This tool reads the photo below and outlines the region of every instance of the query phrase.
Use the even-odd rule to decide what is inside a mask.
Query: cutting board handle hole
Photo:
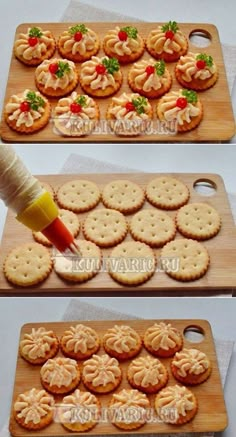
[[[199,194],[203,196],[211,196],[215,195],[217,190],[217,186],[216,183],[209,179],[203,178],[205,179],[199,179],[194,182],[193,185],[194,190]]]
[[[183,333],[186,340],[191,343],[198,343],[202,342],[205,338],[205,333],[203,329],[199,326],[195,325],[189,325],[184,329],[184,333]]]
[[[201,29],[195,29],[190,32],[189,37],[190,42],[196,47],[202,48],[207,47],[211,44],[212,40],[212,36],[211,35],[208,31]]]

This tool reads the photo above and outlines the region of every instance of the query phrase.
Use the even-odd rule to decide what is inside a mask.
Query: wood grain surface
[[[235,126],[225,69],[219,36],[217,29],[214,25],[210,24],[194,23],[195,24],[180,23],[179,26],[188,39],[189,45],[189,51],[197,52],[205,52],[213,56],[219,70],[219,78],[216,84],[210,89],[199,94],[203,104],[204,110],[203,120],[197,128],[189,132],[185,133],[169,134],[160,132],[155,114],[153,121],[153,128],[148,134],[135,137],[127,137],[117,136],[103,129],[98,128],[98,131],[86,137],[63,137],[53,132],[53,123],[52,121],[42,130],[37,133],[28,135],[24,134],[20,134],[10,129],[2,116],[1,135],[3,140],[9,142],[27,142],[31,143],[46,142],[58,143],[63,142],[135,142],[209,142],[213,141],[216,142],[229,140],[234,134],[235,130]],[[12,55],[3,109],[11,95],[22,92],[25,89],[30,88],[35,89],[34,72],[36,67],[29,67],[24,65]],[[26,23],[18,26],[16,30],[16,38],[18,34],[27,32],[28,27],[39,26],[46,30],[51,30],[57,39],[61,33],[74,23]],[[200,48],[192,44],[189,37],[194,31],[201,31],[210,38],[210,45],[205,48]],[[115,23],[89,23],[88,25],[96,31],[102,41],[107,31],[115,27]],[[131,25],[137,27],[141,35],[146,39],[149,32],[158,25],[164,23],[142,23],[131,23]],[[111,98],[96,99],[99,105],[101,114],[101,122],[105,121],[105,114]],[[121,67],[124,77],[122,87],[118,94],[125,92],[131,92],[127,82],[127,75],[130,65]],[[172,74],[173,80],[172,90],[178,90],[182,86],[175,80],[174,69],[176,63],[168,63],[168,68]],[[147,51],[145,51],[142,59],[148,59],[151,57]],[[157,99],[153,99],[151,103],[155,111]],[[98,56],[105,55],[101,47]],[[50,99],[53,108],[55,105],[55,99]],[[58,51],[56,51],[53,57],[59,57]],[[80,93],[81,91],[79,84],[76,89]],[[125,23],[116,23],[121,26]]]
[[[130,432],[133,434],[168,433],[201,432],[215,432],[224,430],[227,425],[227,415],[219,372],[213,337],[210,325],[206,320],[183,320],[162,320],[178,328],[183,335],[188,327],[192,327],[204,335],[201,342],[195,343],[188,340],[184,335],[184,347],[189,348],[196,348],[206,353],[212,364],[212,373],[208,380],[197,386],[190,388],[194,393],[198,400],[198,412],[194,419],[189,423],[182,426],[169,425],[159,422],[155,422],[151,420],[140,429]],[[39,372],[41,367],[28,364],[18,353],[13,398],[13,402],[19,394],[34,387],[41,388]],[[32,437],[36,435],[41,437],[64,436],[72,435],[73,434],[63,428],[60,423],[53,423],[43,430],[37,432],[27,431],[20,427],[14,419],[11,412],[10,425],[11,434],[15,437]],[[145,330],[154,323],[162,321],[160,320],[128,320],[123,321],[90,321],[85,324],[95,329],[101,338],[105,334],[106,330],[116,324],[120,325],[123,324],[133,327],[143,337]],[[30,323],[23,326],[20,335],[20,339],[34,327],[44,326],[46,329],[53,330],[59,338],[63,335],[63,332],[71,326],[75,326],[77,322],[58,322],[56,323]],[[102,435],[120,435],[122,431],[117,429],[110,422],[96,424],[94,429],[83,434]],[[126,379],[126,371],[130,360],[121,363],[123,375],[122,383],[116,391],[118,391],[123,388],[130,388],[129,384]],[[177,384],[170,371],[170,364],[171,358],[161,360],[168,370],[169,374],[169,378],[168,385],[172,385]],[[112,394],[98,395],[103,407],[107,406],[111,398]],[[148,353],[143,346],[139,356],[146,356]],[[155,395],[148,395],[151,402],[151,407],[153,407]],[[102,346],[97,354],[101,355],[105,352]],[[78,389],[86,390],[82,382],[81,382]],[[59,401],[64,397],[57,396],[55,401]],[[62,355],[60,351],[58,355]]]
[[[181,173],[168,175],[176,177],[187,185],[190,191],[190,202],[205,202],[216,208],[222,219],[222,226],[220,231],[215,237],[203,242],[210,255],[210,266],[206,274],[201,279],[184,283],[173,279],[159,269],[150,280],[139,286],[133,287],[120,285],[113,280],[106,271],[101,271],[91,280],[82,284],[75,284],[64,281],[58,277],[54,271],[50,275],[47,280],[35,287],[23,288],[13,286],[5,279],[2,266],[7,253],[16,246],[27,241],[34,241],[30,230],[15,220],[14,214],[9,211],[6,219],[1,246],[0,265],[0,294],[8,296],[12,294],[16,295],[21,294],[42,295],[46,294],[55,295],[59,294],[64,296],[73,295],[85,296],[90,295],[119,296],[148,294],[153,296],[164,295],[187,295],[191,292],[207,296],[213,293],[232,293],[232,289],[236,287],[236,232],[231,211],[223,181],[220,176],[211,174],[188,174]],[[137,183],[144,189],[149,181],[162,174],[134,173],[127,174],[94,174],[72,175],[59,175],[37,176],[41,180],[47,182],[55,188],[70,180],[77,179],[86,179],[95,182],[102,191],[106,183],[116,179],[128,179]],[[208,197],[198,194],[194,188],[195,181],[210,181],[216,188],[214,195]],[[104,264],[112,249],[102,249]],[[88,213],[77,214],[82,223]],[[154,208],[146,200],[142,208]],[[160,249],[153,249],[158,260],[160,253]],[[175,217],[176,211],[168,211],[169,216]],[[129,232],[124,241],[132,239]],[[104,208],[101,201],[96,208]],[[127,215],[128,223],[133,215]],[[77,238],[83,238],[82,230]],[[177,232],[176,239],[182,236]]]

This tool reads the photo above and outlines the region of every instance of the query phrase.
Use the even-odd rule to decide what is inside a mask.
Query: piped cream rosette
[[[107,117],[110,127],[114,131],[116,135],[132,136],[137,135],[144,134],[148,127],[149,123],[152,118],[152,108],[147,98],[141,96],[137,93],[133,93],[129,94],[125,92],[118,97],[113,97],[111,103],[108,108],[107,113]]]
[[[96,123],[99,118],[99,110],[98,106],[94,100],[90,97],[86,95],[81,95],[74,91],[69,97],[62,98],[58,101],[56,106],[54,110],[54,115],[53,119],[56,132],[61,135],[70,136],[81,136],[88,135],[95,129]]]

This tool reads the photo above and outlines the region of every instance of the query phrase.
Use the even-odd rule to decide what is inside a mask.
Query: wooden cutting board
[[[53,124],[51,121],[42,131],[30,135],[20,134],[11,130],[2,117],[1,136],[4,141],[11,142],[28,142],[32,143],[45,142],[51,142],[55,143],[62,142],[129,142],[198,142],[225,141],[230,139],[235,134],[235,125],[224,64],[219,36],[217,29],[214,25],[210,24],[197,23],[187,24],[182,22],[179,26],[189,40],[189,50],[197,53],[202,52],[206,52],[213,56],[219,70],[219,78],[214,87],[201,93],[200,97],[203,103],[204,109],[204,116],[202,121],[197,128],[187,133],[173,134],[160,133],[157,122],[156,115],[154,115],[153,128],[150,134],[133,137],[119,137],[106,131],[102,133],[103,129],[99,129],[98,132],[86,137],[63,137],[53,132]],[[35,68],[26,66],[17,60],[13,54],[12,54],[4,104],[3,109],[10,96],[29,88],[35,89],[34,74]],[[26,23],[18,26],[16,30],[16,35],[27,32],[28,27],[37,26],[42,27],[43,30],[51,30],[57,39],[62,32],[75,23]],[[192,44],[189,38],[194,32],[201,32],[210,39],[210,45],[205,48],[200,48]],[[88,26],[95,30],[102,41],[107,31],[115,27],[115,23],[88,23]],[[131,23],[131,25],[137,27],[141,35],[146,39],[149,32],[160,24],[165,23],[140,23]],[[105,120],[106,110],[110,101],[111,97],[103,99],[96,99],[99,105],[101,114],[101,121]],[[127,75],[130,65],[121,67],[124,77],[122,86],[118,94],[131,91],[127,83]],[[181,85],[175,80],[174,70],[176,63],[168,63],[168,67],[172,75],[173,79],[172,90],[181,88]],[[142,59],[148,59],[151,57],[146,50]],[[154,98],[152,105],[156,114],[155,108],[158,100]],[[104,53],[101,48],[98,55],[103,57]],[[53,108],[55,105],[55,99],[50,99]],[[127,23],[116,23],[117,25],[122,26],[127,25]],[[56,50],[54,57],[61,57]],[[82,91],[78,84],[77,91],[81,93]]]
[[[9,251],[18,245],[28,241],[34,241],[31,232],[16,221],[12,212],[8,212],[2,238],[0,262],[0,294],[7,295],[22,293],[36,295],[40,294],[63,295],[97,295],[113,296],[118,295],[141,295],[145,294],[154,295],[189,295],[189,292],[206,296],[210,294],[219,292],[231,293],[233,288],[236,288],[236,233],[233,219],[223,181],[220,176],[209,174],[188,174],[181,173],[169,175],[176,177],[187,185],[190,191],[190,202],[206,202],[213,206],[220,213],[222,220],[222,228],[215,238],[202,242],[210,254],[210,266],[205,276],[198,280],[184,283],[171,279],[165,272],[157,271],[151,279],[142,285],[134,287],[120,285],[113,280],[106,271],[102,271],[91,280],[82,284],[71,284],[60,279],[53,271],[47,280],[37,286],[28,288],[17,288],[10,284],[4,277],[2,267],[4,259]],[[116,179],[128,179],[137,183],[144,189],[149,181],[162,174],[134,173],[128,174],[94,174],[72,175],[58,175],[38,176],[40,180],[48,182],[55,188],[70,180],[82,178],[95,182],[102,191],[106,183]],[[208,197],[198,194],[194,188],[194,184],[199,181],[209,181],[216,189],[215,194]],[[104,259],[109,255],[112,249],[102,249]],[[146,200],[142,208],[154,208]],[[88,213],[77,215],[82,222]],[[160,249],[154,249],[157,259],[159,258]],[[169,215],[174,217],[177,212],[168,210]],[[125,241],[133,239],[128,232]],[[128,223],[133,215],[127,215]],[[84,238],[81,230],[78,238]],[[101,201],[97,208],[104,207]],[[181,237],[178,232],[176,238]]]
[[[183,335],[188,331],[193,329],[204,335],[201,342],[195,343],[184,337],[184,347],[189,348],[196,348],[206,353],[212,364],[212,373],[208,380],[201,384],[191,388],[198,400],[198,412],[194,419],[189,423],[182,426],[168,425],[160,422],[154,423],[151,421],[138,430],[130,432],[130,434],[139,434],[162,433],[166,434],[170,433],[201,432],[216,432],[223,431],[227,425],[227,415],[221,383],[213,337],[210,325],[207,321],[203,320],[164,320],[164,322],[170,323],[179,330]],[[41,366],[34,366],[27,363],[18,355],[17,360],[15,380],[12,404],[12,409],[14,401],[19,394],[34,387],[41,388],[39,371]],[[27,431],[20,427],[13,417],[11,410],[10,425],[10,432],[15,437],[33,437],[36,435],[47,437],[66,436],[73,434],[67,431],[58,423],[53,423],[48,427],[43,430],[37,432]],[[119,325],[124,324],[133,327],[143,337],[145,330],[153,324],[162,320],[126,320],[124,321],[91,321],[84,323],[95,329],[101,338],[105,333],[107,329],[117,324]],[[80,322],[58,322],[56,323],[30,323],[23,326],[20,335],[20,339],[34,327],[36,328],[43,326],[47,329],[54,331],[59,338],[63,335],[63,332],[71,326]],[[107,435],[120,435],[122,431],[117,429],[111,423],[99,423],[93,430],[78,434]],[[121,363],[123,378],[121,384],[116,391],[125,388],[131,388],[126,379],[126,371],[130,360]],[[173,377],[170,370],[170,364],[171,358],[161,360],[168,370],[169,374],[168,386],[178,383]],[[113,394],[98,395],[103,408],[107,406]],[[148,353],[143,346],[139,356],[146,356]],[[151,406],[153,407],[155,395],[149,395]],[[105,352],[102,346],[97,354],[101,355]],[[81,382],[78,389],[86,390],[82,382]],[[62,397],[58,396],[55,401],[60,401]],[[60,351],[58,355],[62,355]]]

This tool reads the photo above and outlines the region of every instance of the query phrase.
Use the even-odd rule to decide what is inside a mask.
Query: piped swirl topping
[[[130,327],[125,325],[116,325],[112,328],[108,329],[107,333],[104,335],[103,339],[109,349],[116,351],[118,353],[129,352],[135,349],[138,345],[140,341],[140,337],[136,331]]]
[[[90,383],[95,387],[101,386],[105,386],[110,383],[116,383],[117,379],[121,377],[121,371],[118,360],[115,359],[106,354],[100,356],[94,355],[88,360],[84,362],[83,370],[83,374],[84,380]]]
[[[162,380],[166,373],[165,369],[163,365],[159,360],[149,356],[140,357],[132,361],[129,367],[129,374],[137,386],[145,387],[157,385]]]
[[[26,333],[20,343],[20,347],[23,354],[27,356],[31,359],[44,358],[51,348],[57,341],[54,335],[53,331],[47,331],[43,326],[37,329],[33,328],[30,334]]]
[[[51,46],[54,42],[53,38],[50,31],[44,31],[40,28],[36,27],[31,27],[33,28],[28,28],[27,33],[21,33],[15,42],[14,47],[16,55],[20,56],[26,60],[39,59],[47,52],[49,46]]]
[[[35,388],[33,388],[29,391],[19,395],[14,405],[14,409],[19,419],[23,419],[25,424],[27,424],[32,421],[34,425],[39,424],[42,418],[52,411],[52,406],[53,408],[54,402],[53,397],[44,390],[38,390]]]
[[[78,325],[70,327],[70,329],[66,331],[63,336],[63,342],[67,350],[75,352],[75,353],[80,352],[84,354],[95,347],[98,341],[98,337],[95,331],[91,328],[82,324],[78,324]]]
[[[140,48],[142,42],[141,38],[138,34],[138,30],[134,27],[128,26],[121,28],[117,25],[114,30],[110,30],[106,35],[104,39],[104,43],[111,52],[119,56],[130,55],[133,53],[137,52]]]
[[[182,77],[185,82],[190,82],[194,79],[201,80],[205,80],[210,78],[216,73],[217,69],[216,65],[214,62],[212,57],[207,55],[203,53],[195,53],[189,52],[186,56],[181,56],[178,64],[176,68],[182,73]]]
[[[158,351],[156,350],[162,349],[167,351],[176,347],[179,343],[181,338],[179,331],[175,328],[169,323],[160,322],[155,324],[146,330],[145,336],[146,342],[151,346],[153,350]]]
[[[33,91],[26,89],[22,94],[18,95],[12,95],[6,106],[5,110],[8,117],[10,121],[15,121],[17,127],[24,125],[28,127],[32,126],[35,121],[41,118],[45,111],[45,105],[46,103],[44,99],[38,91]]]
[[[209,360],[204,352],[202,352],[196,349],[188,349],[184,348],[179,352],[176,353],[174,358],[172,362],[174,366],[178,369],[177,372],[181,377],[186,377],[188,374],[199,375],[206,371],[209,368],[210,364]]]
[[[152,30],[149,37],[150,45],[151,48],[154,49],[157,54],[160,54],[164,52],[171,55],[176,52],[180,52],[185,47],[186,43],[185,37],[179,29],[177,24],[175,21],[171,21],[162,26],[158,26],[157,29]]]
[[[64,358],[58,357],[59,358],[49,359],[42,367],[40,373],[41,377],[43,381],[51,386],[63,387],[63,386],[67,387],[77,378],[78,374],[78,366],[76,361],[72,359],[68,358]]]
[[[188,412],[193,410],[195,406],[194,396],[193,393],[184,386],[174,385],[176,386],[169,386],[163,389],[159,394],[156,401],[156,405],[157,411],[159,416],[165,418],[165,421],[169,423],[176,423],[181,416],[186,416]],[[169,413],[172,412],[172,414]]]

